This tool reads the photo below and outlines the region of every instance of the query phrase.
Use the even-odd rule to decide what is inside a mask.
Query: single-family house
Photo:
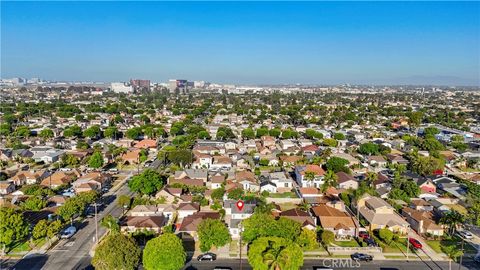
[[[312,213],[317,219],[317,225],[321,226],[325,230],[329,230],[335,234],[336,239],[348,239],[357,236],[358,232],[358,223],[354,218],[344,211],[322,204],[311,208]]]

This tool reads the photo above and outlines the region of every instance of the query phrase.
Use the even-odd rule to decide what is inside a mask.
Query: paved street
[[[400,260],[396,261],[383,261],[363,262],[358,264],[349,259],[318,259],[316,260],[306,260],[302,269],[307,270],[313,270],[317,267],[323,267],[327,269],[331,268],[337,270],[345,269],[380,270],[449,270],[449,262],[432,262],[412,261],[408,262]],[[229,267],[235,270],[240,270],[240,260],[219,260],[211,262],[203,262],[193,261],[187,264],[184,270],[210,270],[216,267]],[[460,269],[480,269],[479,265],[475,265],[474,262],[468,262]],[[252,268],[248,264],[247,260],[243,260],[241,270],[251,270]],[[452,263],[451,265],[451,269],[456,270],[458,269],[458,264]]]
[[[95,241],[95,225],[94,218],[89,218],[84,220],[82,224],[77,224],[79,228],[78,232],[70,239],[62,239],[51,249],[45,254],[35,254],[28,257],[24,258],[12,267],[17,270],[30,270],[43,269],[47,270],[70,269],[84,269],[89,267],[91,259],[89,253]],[[117,196],[126,194],[130,195],[132,194],[125,183],[116,192],[108,193],[103,196],[109,199],[110,203],[106,205],[104,210],[98,213],[98,223],[105,216],[109,214],[115,217],[119,217],[122,213],[123,209],[116,205],[115,201]],[[106,231],[106,230],[98,224],[98,234],[100,238]]]

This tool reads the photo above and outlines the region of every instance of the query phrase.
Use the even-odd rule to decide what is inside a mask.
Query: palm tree
[[[373,187],[374,183],[378,178],[378,175],[376,173],[372,172],[367,172],[366,177],[365,175],[365,180],[367,184],[368,187]]]
[[[315,173],[311,171],[306,171],[305,174],[304,178],[309,181],[313,181],[315,178]]]
[[[457,211],[455,209],[444,214],[440,219],[440,224],[443,224],[448,226],[449,230],[449,234],[452,235],[454,234],[456,229],[458,225],[464,222],[464,216]]]
[[[283,251],[285,247],[281,246],[275,246],[269,248],[263,252],[263,260],[266,265],[267,265],[269,270],[279,270],[284,269],[287,262]]]
[[[324,183],[322,184],[321,191],[324,192],[330,187],[336,187],[337,185],[337,176],[332,170],[328,170],[324,177]]]

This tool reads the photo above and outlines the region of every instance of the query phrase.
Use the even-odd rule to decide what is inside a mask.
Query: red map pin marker
[[[244,206],[244,202],[242,200],[238,200],[236,204],[237,207],[239,211],[243,211],[242,210]]]

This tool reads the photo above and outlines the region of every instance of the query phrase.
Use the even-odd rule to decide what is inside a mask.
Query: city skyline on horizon
[[[126,81],[131,78],[141,78],[160,81],[177,78],[243,85],[272,85],[293,84],[316,85],[354,84],[371,85],[433,85],[480,86],[480,19],[478,2],[378,3],[337,3],[326,2],[316,3],[221,3],[176,2],[108,3],[22,2],[2,2],[2,58],[1,63],[2,77],[37,77],[59,81]],[[181,18],[171,12],[182,10]]]

